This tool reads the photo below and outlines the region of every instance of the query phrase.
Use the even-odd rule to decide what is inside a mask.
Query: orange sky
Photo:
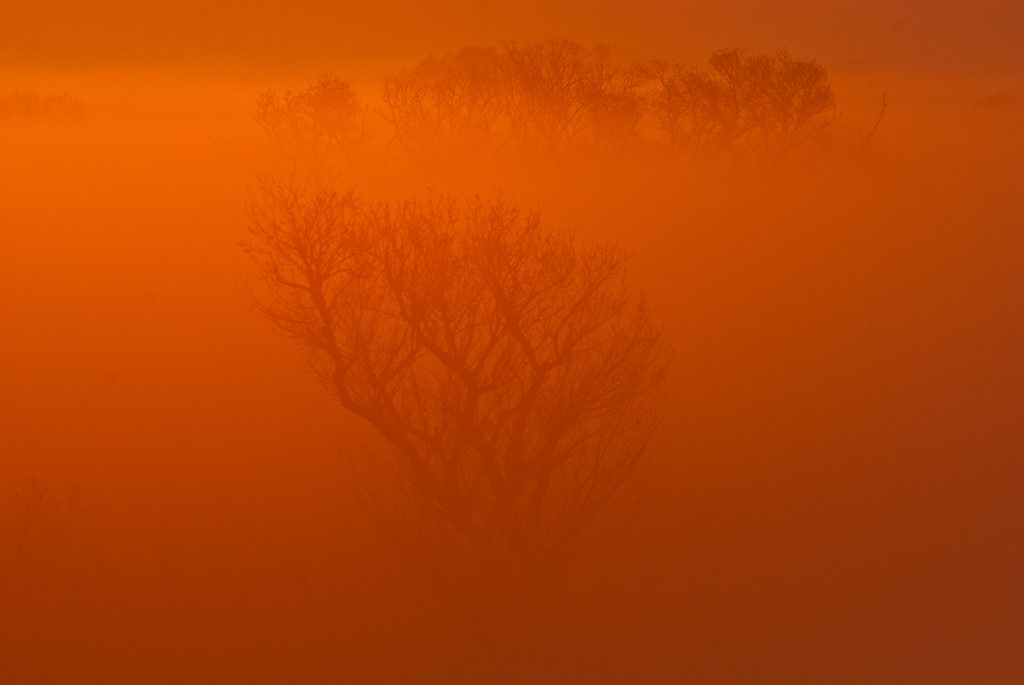
[[[70,67],[99,63],[203,62],[300,63],[340,59],[379,59],[383,56],[415,56],[433,50],[445,51],[466,43],[565,34],[586,42],[608,42],[646,57],[653,53],[694,60],[714,48],[733,44],[755,49],[782,46],[813,56],[837,68],[934,69],[956,72],[1021,69],[1024,65],[1024,5],[1014,0],[895,0],[887,3],[880,0],[691,1],[645,0],[627,3],[610,0],[551,0],[527,3],[507,0],[438,0],[431,2],[384,1],[375,3],[255,0],[251,2],[185,0],[181,2],[71,2],[55,0],[7,0],[0,29],[0,61]]]

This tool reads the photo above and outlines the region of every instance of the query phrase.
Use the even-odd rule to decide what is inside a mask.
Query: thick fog
[[[963,683],[1015,683],[1024,677],[1024,209],[1024,23],[1016,3],[784,3],[512,3],[482,0],[357,9],[259,3],[70,6],[16,2],[0,34],[0,677],[4,683]],[[644,297],[670,356],[650,414],[659,417],[644,471],[586,523],[583,550],[538,581],[529,607],[510,611],[497,582],[466,611],[456,575],[434,578],[445,552],[407,554],[420,529],[409,493],[395,484],[381,427],[345,409],[311,346],[281,333],[258,307],[268,280],[246,249],[269,179],[285,184],[301,177],[373,203],[450,197],[468,217],[474,199],[536,211],[545,230],[574,231],[577,244],[620,248],[628,294]],[[555,138],[540,153],[522,143],[452,149],[403,137],[384,94],[432,54],[439,65],[466,46],[538,45],[549,38],[576,42],[592,60],[606,44],[613,88],[632,65],[644,65],[635,130],[611,143],[593,121],[571,144]],[[728,47],[822,66],[833,97],[819,112],[820,129],[771,148],[767,132],[729,150],[672,141],[657,116],[656,59],[711,73],[709,54]],[[331,73],[354,95],[351,146],[310,159],[275,136],[259,98],[303,92]]]

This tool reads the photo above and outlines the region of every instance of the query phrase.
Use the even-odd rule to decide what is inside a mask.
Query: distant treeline
[[[328,73],[302,91],[278,94],[271,90],[259,94],[256,119],[282,146],[303,156],[320,157],[335,149],[351,157],[366,140],[366,116],[373,110],[387,122],[390,135],[386,148],[394,156],[420,163],[486,163],[552,156],[641,152],[677,160],[718,158],[738,164],[778,163],[823,141],[823,135],[839,115],[827,70],[814,60],[792,58],[786,51],[749,55],[734,47],[713,52],[704,70],[664,61],[614,65],[605,46],[590,50],[566,38],[537,42],[507,42],[498,47],[467,47],[443,57],[429,57],[415,66],[390,75],[382,85],[378,103],[361,103],[351,82]]]
[[[19,120],[26,121],[49,120],[78,120],[84,117],[87,108],[83,103],[64,94],[57,96],[52,95],[40,96],[34,93],[17,90],[5,97],[0,97],[0,120]]]

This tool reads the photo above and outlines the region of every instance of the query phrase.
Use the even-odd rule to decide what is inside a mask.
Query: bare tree
[[[80,121],[86,116],[87,108],[83,103],[64,93],[58,96],[50,95],[43,97],[34,93],[15,90],[5,97],[0,97],[0,122],[5,120],[22,121],[52,121],[56,120],[73,121]]]
[[[564,38],[545,41],[504,43],[500,49],[466,48],[443,58],[432,57],[388,79],[382,91],[382,115],[393,127],[401,152],[417,160],[491,161],[498,157],[533,158],[561,154],[589,145],[604,149],[619,149],[638,138],[645,103],[640,89],[648,79],[646,69],[635,66],[615,68],[604,45],[592,51]]]
[[[651,97],[651,109],[659,125],[666,134],[671,155],[724,155],[739,163],[754,157],[771,162],[780,162],[821,135],[837,118],[835,99],[826,70],[817,61],[793,59],[786,51],[748,56],[736,47],[713,52],[708,62],[711,71],[705,72],[663,62],[654,63],[653,68],[659,88]]]
[[[500,102],[500,77],[497,67],[497,52],[493,49],[467,47],[442,59],[431,57],[410,70],[403,71],[387,79],[381,93],[383,108],[380,114],[394,127],[397,143],[405,155],[420,162],[427,160],[487,161],[503,148],[508,133]]]
[[[786,51],[779,51],[774,57],[767,75],[767,83],[762,95],[763,100],[760,125],[765,145],[771,158],[778,160],[784,159],[818,137],[834,122],[839,118],[834,95],[826,69],[816,61],[794,59]]]
[[[577,137],[590,125],[593,114],[591,106],[595,91],[594,72],[591,56],[587,50],[575,42],[562,39],[533,43],[510,42],[504,45],[506,55],[502,62],[505,104],[519,146],[525,150],[552,153],[572,146]]]
[[[572,233],[544,230],[537,214],[503,202],[472,202],[465,212],[452,200],[438,196],[423,202],[366,204],[323,183],[307,189],[267,181],[252,205],[250,251],[266,289],[257,304],[269,319],[312,353],[314,370],[345,408],[371,424],[390,447],[391,461],[423,531],[428,531],[449,573],[478,588],[529,588],[570,556],[585,527],[644,473],[667,357],[663,337],[641,295],[632,295],[624,285],[624,253],[609,246],[579,243]]]
[[[298,92],[289,91],[280,96],[272,89],[259,94],[257,99],[256,120],[294,164],[305,163],[315,170],[336,152],[350,157],[363,141],[364,135],[359,116],[365,112],[351,83],[331,74],[323,74],[317,82]]]
[[[588,98],[588,105],[591,111],[590,132],[591,143],[606,151],[620,152],[639,142],[641,138],[641,125],[647,109],[645,86],[651,79],[651,70],[644,65],[632,64],[617,66],[612,63],[610,47],[599,44],[593,54],[592,67],[592,84]]]

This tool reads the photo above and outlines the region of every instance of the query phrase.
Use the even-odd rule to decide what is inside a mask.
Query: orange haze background
[[[481,683],[1024,683],[1024,43],[1024,4],[1010,0],[725,2],[440,0],[422,3],[33,1],[5,0],[0,11],[0,99],[17,92],[70,97],[86,106],[82,118],[0,119],[0,683]],[[253,113],[257,92],[301,88],[329,70],[353,82],[369,103],[387,74],[462,46],[554,37],[611,45],[613,58],[631,62],[665,58],[702,66],[712,50],[734,45],[756,53],[782,47],[826,66],[843,113],[835,130],[848,138],[877,119],[883,91],[888,105],[870,166],[824,172],[799,168],[767,174],[595,170],[544,174],[513,168],[479,179],[354,172],[345,180],[365,194],[398,197],[437,187],[465,195],[498,191],[539,208],[547,225],[575,227],[583,238],[615,241],[633,253],[628,277],[645,291],[673,344],[672,385],[665,420],[665,463],[626,533],[614,535],[500,665],[461,649],[459,631],[398,568],[358,502],[345,460],[371,436],[314,382],[296,348],[249,308],[239,286],[252,268],[242,250],[248,193],[274,162]],[[370,105],[368,126],[379,138],[385,129]]]

